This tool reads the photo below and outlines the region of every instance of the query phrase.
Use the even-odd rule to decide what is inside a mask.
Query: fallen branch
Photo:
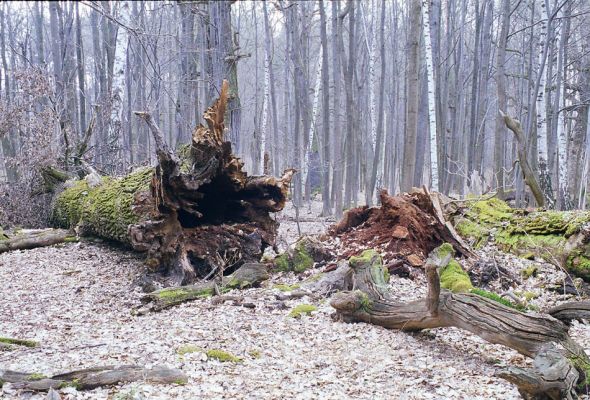
[[[545,207],[545,197],[533,170],[529,163],[527,154],[528,152],[526,140],[520,121],[513,118],[506,114],[502,110],[498,110],[503,118],[507,128],[509,128],[514,134],[517,140],[517,151],[522,171],[524,176],[525,182],[529,187],[539,207]]]
[[[332,298],[331,304],[342,319],[349,322],[360,321],[382,326],[391,329],[410,331],[443,327],[459,327],[475,334],[492,343],[505,345],[534,360],[533,369],[508,368],[498,375],[517,385],[521,393],[534,397],[541,394],[549,399],[574,398],[577,383],[584,381],[590,362],[582,347],[569,337],[566,325],[548,315],[534,315],[522,313],[475,294],[455,294],[440,288],[438,270],[448,263],[436,250],[431,253],[426,265],[429,293],[427,298],[405,303],[396,301],[385,284],[380,256],[372,250],[364,257],[354,257],[349,261],[353,274],[353,291],[339,293]]]
[[[149,312],[157,312],[174,306],[182,303],[209,297],[235,289],[242,289],[253,286],[257,286],[261,282],[269,278],[266,265],[257,263],[246,263],[232,274],[227,276],[223,276],[220,287],[216,281],[206,281],[190,285],[166,288],[149,293],[143,296],[141,300],[146,305],[132,311],[136,315],[143,315]]]
[[[67,387],[74,387],[79,390],[90,390],[98,387],[138,381],[145,381],[153,383],[172,384],[186,384],[188,380],[187,376],[180,370],[158,366],[148,369],[132,365],[118,367],[110,366],[90,368],[47,377],[37,373],[25,373],[7,370],[0,370],[0,384],[11,383],[14,389],[33,391],[47,391]]]
[[[4,337],[0,337],[0,344],[11,345],[16,345],[28,347],[33,348],[33,347],[37,347],[39,344],[37,341],[25,339],[21,339]]]
[[[0,238],[0,253],[15,250],[22,250],[53,245],[66,242],[77,241],[76,236],[67,230],[59,229],[43,229],[39,230],[25,230],[12,234],[5,232],[7,238],[3,239]]]

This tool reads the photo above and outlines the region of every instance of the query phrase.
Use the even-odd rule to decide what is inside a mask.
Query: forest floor
[[[284,398],[305,399],[507,399],[520,398],[515,387],[493,374],[504,365],[528,365],[523,356],[502,346],[490,344],[471,334],[454,328],[436,329],[413,335],[373,325],[336,322],[331,319],[332,310],[327,301],[316,302],[319,310],[298,320],[287,316],[296,304],[315,303],[311,298],[277,301],[277,283],[293,284],[319,271],[309,271],[303,276],[276,274],[260,288],[239,292],[257,306],[251,309],[228,304],[214,305],[207,299],[186,303],[159,313],[132,317],[130,310],[139,304],[140,291],[134,283],[143,269],[141,259],[131,253],[102,244],[81,242],[0,254],[0,336],[34,339],[41,344],[35,348],[24,348],[0,353],[0,368],[50,375],[71,370],[103,365],[136,364],[147,367],[158,365],[179,368],[190,377],[187,385],[157,385],[140,382],[82,392],[70,387],[60,391],[64,399],[280,399]],[[484,257],[491,257],[517,275],[521,269],[534,265],[539,267],[539,276],[524,280],[514,290],[529,291],[541,295],[530,302],[541,309],[570,298],[540,289],[563,278],[552,266],[519,259],[487,247],[479,253]],[[413,280],[392,276],[390,288],[403,301],[425,295],[425,282],[419,273]],[[321,205],[313,203],[311,212],[300,209],[301,233],[322,233],[331,222],[317,217]],[[277,217],[281,222],[281,242],[292,243],[298,235],[291,205]],[[205,350],[220,349],[242,358],[241,362],[222,362],[207,358]],[[42,395],[18,392],[6,383],[0,395],[4,399],[44,399]],[[590,350],[590,331],[575,323],[570,334],[586,348]]]

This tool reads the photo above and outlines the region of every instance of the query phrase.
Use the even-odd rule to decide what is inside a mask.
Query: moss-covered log
[[[517,209],[509,207],[506,203],[496,198],[492,199],[466,202],[464,206],[449,212],[457,231],[464,237],[470,239],[475,247],[479,247],[489,242],[493,242],[502,250],[528,258],[532,256],[538,257],[563,268],[571,273],[590,282],[590,212],[582,211],[554,211]]]
[[[471,332],[492,343],[505,345],[534,360],[533,368],[525,369],[512,367],[502,371],[499,375],[515,384],[526,398],[545,399],[575,398],[577,390],[586,391],[590,367],[590,362],[583,348],[569,337],[567,325],[549,315],[539,314],[526,314],[505,306],[498,302],[475,294],[453,293],[441,288],[438,270],[444,269],[451,258],[448,253],[438,248],[433,251],[426,263],[428,294],[426,298],[407,303],[397,301],[385,284],[380,256],[374,251],[366,251],[362,257],[352,257],[349,263],[352,270],[353,291],[337,293],[331,300],[331,304],[344,321],[370,323],[393,329],[408,331],[454,326]]]
[[[76,235],[69,231],[62,229],[18,230],[11,232],[3,232],[0,228],[0,253],[1,253],[13,250],[23,250],[53,245],[66,242],[76,241]]]
[[[193,134],[191,143],[176,154],[165,144],[162,134],[148,113],[140,112],[135,113],[146,121],[154,137],[158,159],[157,167],[140,169],[123,178],[104,178],[97,185],[87,179],[71,183],[55,200],[53,210],[53,221],[56,226],[76,228],[80,235],[95,235],[132,246],[135,250],[147,253],[147,264],[151,270],[170,274],[175,285],[189,284],[218,270],[230,273],[244,263],[258,261],[265,247],[274,246],[278,223],[269,214],[281,210],[285,204],[289,183],[295,171],[290,168],[280,179],[268,176],[248,176],[243,170],[241,160],[232,154],[231,143],[224,140],[224,116],[227,100],[227,85],[224,83],[219,99],[203,115],[208,126],[199,125]]]

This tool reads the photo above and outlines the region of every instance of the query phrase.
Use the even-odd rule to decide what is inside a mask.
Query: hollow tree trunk
[[[151,270],[171,274],[173,284],[187,284],[208,275],[214,270],[231,272],[246,262],[257,262],[266,246],[274,246],[278,224],[268,213],[279,211],[284,207],[289,183],[295,171],[289,168],[280,179],[269,176],[249,176],[242,170],[243,164],[232,152],[231,143],[224,140],[224,117],[228,96],[228,84],[224,82],[220,97],[203,115],[208,126],[199,125],[193,134],[191,143],[177,155],[167,146],[159,129],[148,113],[136,112],[150,127],[156,144],[158,163],[156,168],[145,168],[118,179],[104,178],[98,186],[92,187],[87,180],[76,181],[56,197],[53,212],[54,225],[64,227],[75,227],[80,235],[94,235],[132,246],[135,250],[147,253],[147,264]]]
[[[539,314],[534,315],[522,313],[475,294],[454,294],[441,288],[437,269],[444,268],[450,260],[438,248],[432,252],[426,264],[428,294],[427,298],[405,303],[396,301],[388,290],[384,279],[382,263],[379,255],[373,251],[366,252],[362,257],[352,257],[349,263],[352,273],[353,291],[339,293],[332,298],[331,304],[342,318],[349,322],[361,321],[393,329],[408,331],[454,326],[471,332],[492,343],[504,345],[534,359],[533,368],[525,369],[510,367],[498,375],[517,385],[520,392],[528,398],[548,398],[553,399],[574,398],[577,382],[585,382],[585,375],[590,365],[589,360],[582,347],[569,338],[567,325],[549,315]]]

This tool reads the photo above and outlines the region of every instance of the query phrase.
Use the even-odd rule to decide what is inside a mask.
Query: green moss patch
[[[311,315],[312,312],[317,311],[317,307],[313,305],[307,304],[300,304],[292,309],[290,313],[289,312],[289,317],[294,318],[301,318],[302,315]]]
[[[275,289],[277,289],[281,291],[282,292],[289,292],[297,289],[301,287],[300,286],[299,284],[287,285],[289,284],[277,284],[272,287]]]
[[[199,288],[184,287],[180,288],[169,288],[163,289],[155,293],[155,295],[165,302],[170,303],[182,302],[186,300],[201,297],[211,297],[214,293],[214,289],[210,287],[204,288]]]
[[[27,376],[27,380],[30,381],[36,381],[44,379],[48,378],[47,377],[46,375],[38,373],[32,373]]]
[[[242,359],[230,353],[219,349],[211,349],[206,351],[206,354],[208,358],[217,360],[221,362],[233,362],[235,363],[244,361]]]
[[[530,266],[525,268],[520,271],[521,276],[525,279],[536,276],[538,272],[538,267],[533,265]]]
[[[449,290],[455,293],[461,293],[468,292],[474,288],[468,274],[464,271],[459,263],[455,260],[451,259],[447,266],[441,269],[440,274],[440,279],[441,287]]]
[[[292,271],[296,273],[301,273],[314,266],[314,261],[311,255],[305,247],[305,241],[302,240],[297,243],[294,248],[280,255],[274,259],[274,264],[276,269],[283,272]]]
[[[516,304],[506,299],[495,293],[484,290],[478,288],[474,288],[469,292],[488,299],[489,299],[505,306],[511,308],[521,311],[525,311],[526,309],[524,306]]]
[[[195,345],[190,344],[186,344],[179,347],[176,351],[177,354],[182,356],[188,354],[204,351],[203,350],[202,348]]]

